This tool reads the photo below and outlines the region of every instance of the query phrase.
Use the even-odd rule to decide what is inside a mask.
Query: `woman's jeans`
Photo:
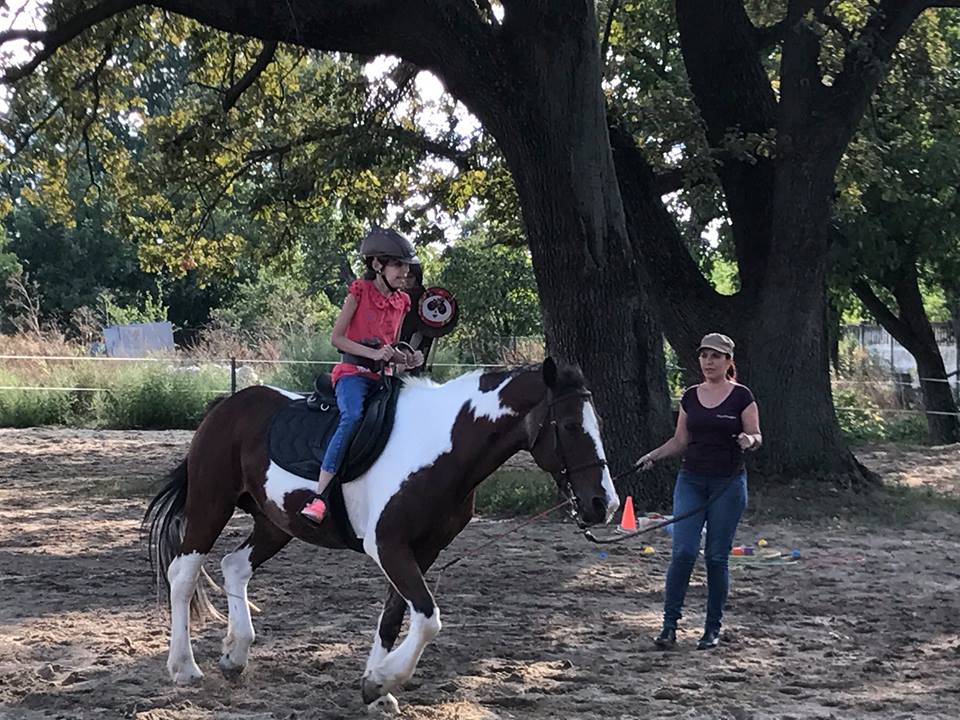
[[[681,470],[678,475],[674,493],[673,514],[679,516],[698,508],[714,498],[706,508],[673,525],[673,553],[666,580],[664,611],[664,627],[676,629],[681,613],[692,570],[699,553],[702,529],[706,521],[705,560],[708,592],[705,631],[719,631],[729,588],[728,558],[739,521],[747,501],[746,473],[742,472],[732,478],[697,475]]]
[[[339,470],[346,452],[363,418],[364,405],[366,397],[377,385],[378,381],[359,375],[346,375],[339,378],[335,386],[335,392],[340,415],[338,427],[330,439],[320,469],[333,473]]]

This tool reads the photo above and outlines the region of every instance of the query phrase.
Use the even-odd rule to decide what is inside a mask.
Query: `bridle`
[[[569,510],[571,515],[581,529],[587,527],[580,517],[579,508],[579,501],[573,489],[571,478],[573,473],[595,468],[603,468],[607,466],[606,460],[601,458],[572,466],[568,461],[560,440],[560,433],[555,408],[560,403],[569,399],[580,398],[589,403],[592,399],[592,393],[588,390],[582,389],[560,395],[551,399],[547,404],[546,413],[537,428],[529,449],[532,454],[544,435],[544,429],[550,427],[554,435],[554,444],[560,464],[559,469],[547,471],[555,476],[559,475],[558,484],[561,488],[569,503]]]

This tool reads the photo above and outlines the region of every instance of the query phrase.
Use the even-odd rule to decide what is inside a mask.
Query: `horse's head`
[[[542,378],[547,390],[543,401],[530,413],[529,434],[529,451],[540,468],[552,474],[561,492],[570,499],[576,511],[578,521],[582,526],[608,521],[620,505],[608,470],[600,433],[599,420],[592,404],[592,395],[586,387],[581,371],[573,366],[559,369],[553,359],[547,358],[542,367]]]

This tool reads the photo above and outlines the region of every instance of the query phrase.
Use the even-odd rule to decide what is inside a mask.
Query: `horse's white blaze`
[[[426,646],[440,632],[441,626],[439,608],[434,607],[433,612],[429,618],[414,610],[411,603],[409,607],[411,621],[409,630],[401,645],[391,652],[376,666],[370,669],[369,678],[389,692],[395,690],[411,678]]]
[[[591,403],[585,402],[583,406],[583,426],[588,434],[593,440],[598,458],[605,461],[606,459],[601,437],[598,419]],[[606,521],[610,521],[620,504],[608,467],[605,464],[602,468],[602,486],[605,492],[606,500]]]
[[[167,573],[170,589],[171,626],[170,649],[167,665],[169,674],[175,683],[184,684],[199,680],[203,675],[195,661],[190,638],[189,609],[190,601],[195,589],[204,556],[196,551],[186,555],[179,555],[171,562]]]
[[[287,494],[299,490],[315,491],[318,481],[306,479],[289,472],[270,460],[266,475],[266,480],[264,488],[267,500],[277,505],[279,509],[284,510],[284,500]]]
[[[238,670],[244,667],[247,663],[249,649],[255,638],[255,634],[247,601],[247,586],[253,570],[250,560],[253,547],[245,547],[226,555],[220,563],[224,579],[224,589],[227,595],[229,611],[228,630],[223,642],[223,654],[220,661],[221,667],[226,671]]]

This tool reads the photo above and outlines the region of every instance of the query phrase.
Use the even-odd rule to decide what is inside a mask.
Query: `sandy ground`
[[[413,683],[399,695],[403,717],[441,720],[495,718],[960,718],[960,517],[937,511],[905,528],[892,530],[841,522],[742,525],[738,541],[749,544],[764,536],[775,550],[801,549],[803,560],[796,564],[736,563],[722,646],[711,654],[693,650],[705,605],[702,570],[695,571],[680,648],[664,654],[649,642],[658,627],[669,537],[653,538],[654,553],[644,555],[640,544],[597,550],[562,522],[532,525],[453,568],[443,578],[438,594],[445,629],[427,650]],[[225,680],[215,668],[224,627],[211,623],[195,632],[196,657],[206,676],[199,687],[175,689],[165,675],[166,616],[157,599],[138,533],[139,518],[157,475],[183,456],[190,432],[109,432],[37,429],[0,431],[0,718],[268,719],[357,717],[364,713],[358,689],[384,585],[370,561],[353,553],[335,554],[294,543],[253,577],[250,597],[264,612],[253,619],[258,633],[247,672],[238,683]],[[859,453],[863,461],[892,480],[960,492],[960,447],[935,449],[870,448]],[[515,521],[475,521],[441,561],[509,528]],[[235,517],[208,568],[219,578],[218,557],[246,535],[247,519]]]

